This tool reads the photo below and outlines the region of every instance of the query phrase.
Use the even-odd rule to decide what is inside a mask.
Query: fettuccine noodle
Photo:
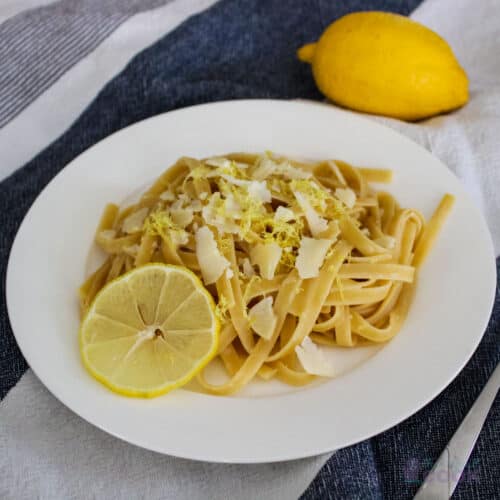
[[[223,395],[235,393],[257,376],[264,380],[275,378],[292,385],[308,384],[319,376],[331,376],[332,372],[321,352],[322,346],[352,347],[388,341],[396,335],[405,321],[416,285],[418,272],[453,205],[454,197],[446,193],[428,224],[418,210],[402,208],[389,193],[375,190],[369,182],[391,182],[391,170],[356,168],[342,161],[301,162],[269,153],[258,155],[238,153],[204,160],[181,158],[161,175],[136,203],[123,209],[111,203],[105,209],[96,232],[96,242],[108,257],[80,288],[82,315],[105,284],[133,268],[153,261],[187,267],[200,277],[218,305],[217,310],[222,326],[217,355],[228,373],[227,383],[212,385],[201,372],[198,382],[209,393]]]

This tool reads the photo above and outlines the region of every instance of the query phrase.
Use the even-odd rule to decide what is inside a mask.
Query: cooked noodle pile
[[[218,386],[210,384],[202,374],[197,378],[204,389],[213,394],[229,394],[238,391],[257,375],[266,380],[276,377],[291,385],[307,384],[318,376],[332,376],[334,372],[320,345],[349,347],[389,341],[400,330],[408,311],[416,281],[416,274],[453,203],[453,196],[446,194],[429,222],[415,209],[401,208],[390,194],[372,189],[370,182],[385,183],[391,180],[389,170],[357,168],[338,160],[304,163],[267,153],[263,155],[234,154],[203,160],[182,157],[148,189],[137,203],[122,209],[112,203],[106,207],[96,234],[96,243],[107,253],[107,260],[80,288],[82,312],[86,311],[96,294],[106,283],[133,268],[152,262],[160,262],[187,267],[197,274],[215,299],[222,326],[218,354],[229,375],[228,382]]]

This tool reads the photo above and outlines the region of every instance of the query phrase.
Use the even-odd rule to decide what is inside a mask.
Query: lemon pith
[[[212,297],[195,274],[186,268],[163,264],[149,264],[130,271],[109,283],[99,292],[82,322],[79,334],[81,356],[85,367],[94,377],[113,391],[124,395],[138,397],[152,397],[160,395],[185,384],[199,372],[215,355],[218,343],[219,323],[215,313],[215,305]]]

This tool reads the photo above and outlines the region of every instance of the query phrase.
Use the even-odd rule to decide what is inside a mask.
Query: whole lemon
[[[343,106],[359,111],[388,116],[411,121],[425,118],[463,106],[468,101],[468,79],[449,46],[441,37],[426,27],[403,16],[381,12],[359,12],[344,16],[333,23],[326,29],[317,43],[306,45],[299,49],[298,56],[302,61],[311,63],[316,84],[323,94]]]

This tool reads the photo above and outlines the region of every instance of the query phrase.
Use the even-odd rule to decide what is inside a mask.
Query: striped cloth
[[[409,14],[420,0],[347,0],[339,3],[326,0],[34,0],[4,0],[0,5],[0,180],[0,237],[0,399],[0,499],[133,498],[205,498],[268,499],[361,498],[410,499],[500,359],[499,342],[500,301],[497,296],[494,315],[482,344],[463,372],[436,400],[402,424],[370,440],[326,456],[285,463],[247,466],[200,463],[159,455],[124,443],[86,424],[55,400],[28,369],[15,343],[6,314],[4,277],[9,250],[19,223],[37,194],[67,162],[109,133],[145,117],[182,106],[227,98],[260,97],[321,99],[306,68],[292,57],[295,46],[315,39],[330,22],[349,11],[371,8]],[[500,183],[500,172],[490,168],[500,157],[496,136],[499,124],[500,95],[498,51],[500,43],[500,6],[496,0],[428,0],[411,15],[439,31],[451,42],[473,80],[471,103],[463,111],[415,126],[382,119],[435,152],[460,175],[488,218],[498,253],[500,248],[499,198],[491,187]],[[500,407],[496,402],[456,493],[456,498],[500,498],[498,474]]]
[[[61,0],[45,7],[26,11],[5,21],[0,27],[0,39],[4,42],[0,47],[0,127],[6,124],[39,96],[76,63],[89,54],[119,26],[138,12],[145,11],[169,2],[169,0],[113,0],[104,3],[100,0]]]

